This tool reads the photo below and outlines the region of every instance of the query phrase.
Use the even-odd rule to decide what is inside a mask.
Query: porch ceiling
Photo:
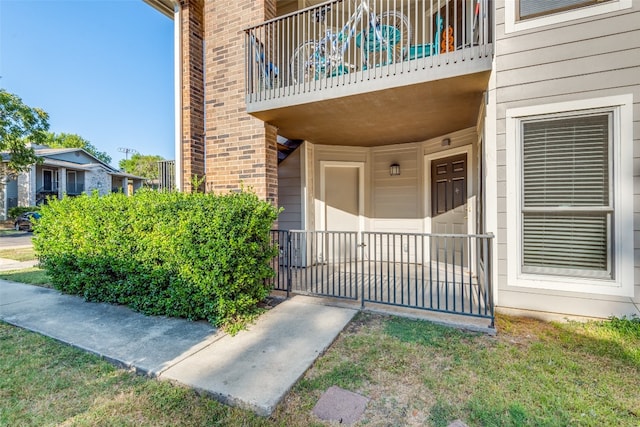
[[[351,95],[320,100],[261,111],[252,111],[251,114],[277,127],[280,135],[290,139],[303,139],[317,144],[363,146],[376,146],[425,140],[475,125],[490,71],[478,73]]]
[[[174,4],[177,3],[173,0],[142,0],[166,16],[172,19],[174,18]]]

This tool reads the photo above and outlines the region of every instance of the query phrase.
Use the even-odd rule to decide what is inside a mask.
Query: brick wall
[[[204,111],[204,65],[203,42],[204,27],[203,0],[180,0],[182,29],[181,36],[182,62],[182,190],[190,192],[194,175],[202,178],[205,174]]]
[[[276,129],[246,113],[244,72],[245,56],[245,28],[264,21],[275,16],[275,0],[204,0],[205,78],[205,103],[206,185],[208,191],[217,192],[235,191],[243,187],[252,187],[259,197],[277,203],[277,162]]]

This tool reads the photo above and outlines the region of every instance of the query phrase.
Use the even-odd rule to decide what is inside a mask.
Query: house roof
[[[114,176],[132,179],[147,180],[147,179],[142,177],[127,173],[122,171],[120,171],[116,172],[110,173]]]
[[[33,145],[34,151],[37,156],[42,158],[44,165],[80,170],[84,170],[89,171],[99,167],[104,169],[110,174],[114,176],[123,177],[133,179],[145,180],[145,178],[121,171],[110,165],[104,162],[85,150],[80,148],[52,148],[40,145]],[[57,155],[71,153],[81,153],[91,160],[87,163],[77,163],[72,161],[59,159],[51,157]],[[3,162],[9,161],[11,153],[3,152],[1,154]]]
[[[94,163],[102,166],[110,171],[117,172],[119,170],[99,159],[95,156],[87,151],[81,148],[53,148],[42,146],[34,146],[34,151],[36,155],[45,159],[51,156],[69,153],[81,153],[90,158],[93,161],[90,163],[82,163],[68,162],[75,165],[88,165]],[[59,160],[58,158],[53,160]]]
[[[44,148],[38,148],[43,146],[34,146],[34,152],[38,155],[40,156],[44,156],[52,154],[60,154],[78,151],[84,151],[84,150],[77,148],[52,148],[48,147]],[[89,154],[88,151],[87,154]]]
[[[43,164],[48,166],[63,167],[70,169],[83,170],[91,170],[90,164],[81,164],[60,160],[43,157]]]

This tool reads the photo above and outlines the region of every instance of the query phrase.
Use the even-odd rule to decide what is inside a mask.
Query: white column
[[[58,169],[58,198],[62,200],[63,196],[67,193],[67,169],[62,167]]]
[[[23,172],[18,175],[18,206],[31,206],[35,205],[36,201],[36,193],[37,189],[36,184],[36,167],[34,164],[29,171]]]
[[[1,198],[2,204],[0,211],[0,220],[7,220],[8,191],[8,186],[9,180],[6,171],[6,167],[4,163],[0,163],[0,179],[2,180],[0,183],[0,191],[2,194]]]

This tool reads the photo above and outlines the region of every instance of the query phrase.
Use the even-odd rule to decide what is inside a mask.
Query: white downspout
[[[488,102],[486,106],[485,127],[485,137],[483,141],[485,149],[485,193],[486,197],[484,202],[485,206],[485,233],[490,232],[494,234],[492,249],[492,266],[493,298],[494,304],[497,308],[499,301],[499,291],[500,285],[498,275],[499,266],[498,245],[498,239],[505,239],[500,234],[498,227],[498,215],[497,208],[498,204],[497,189],[497,127],[496,123],[497,119],[496,62],[495,53],[492,63],[492,70],[489,81],[487,93],[488,95]]]

